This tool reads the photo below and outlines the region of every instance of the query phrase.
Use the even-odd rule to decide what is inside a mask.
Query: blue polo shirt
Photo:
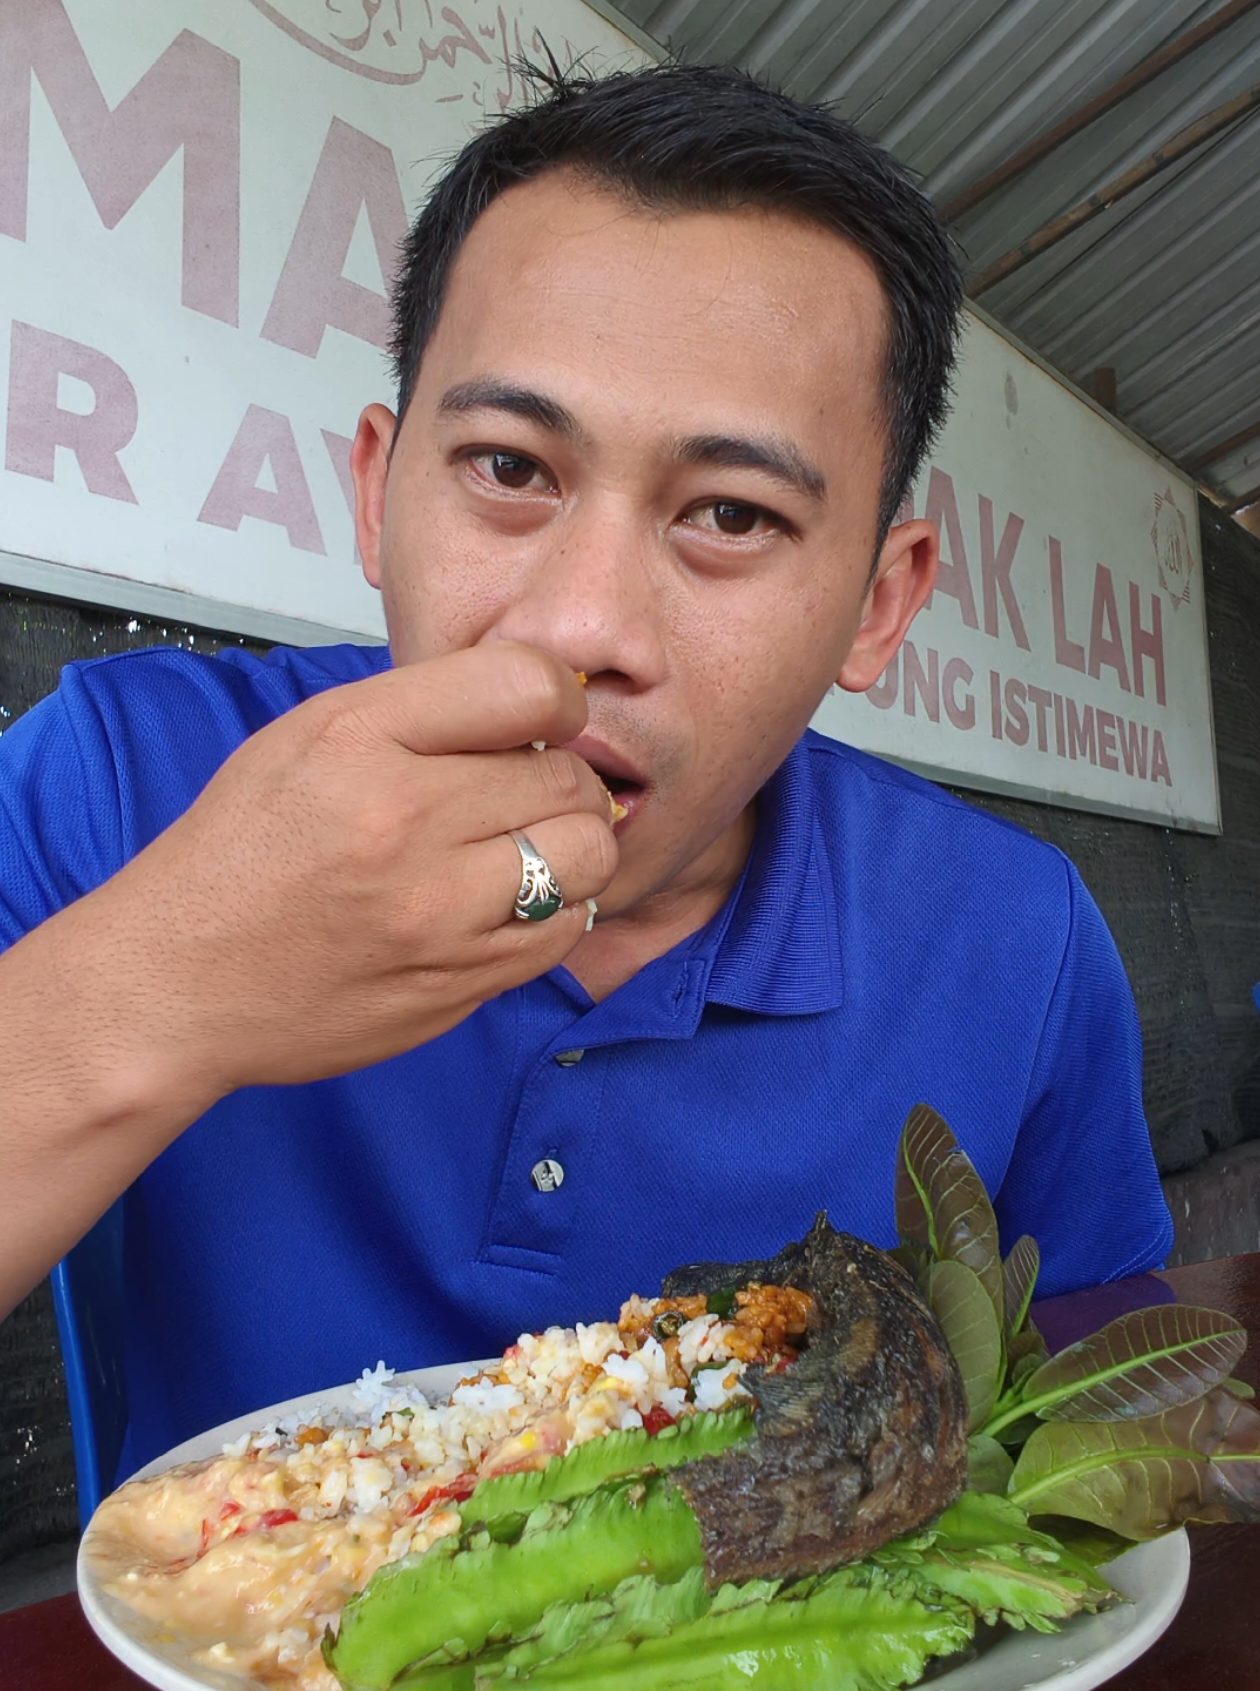
[[[898,1132],[912,1105],[927,1100],[947,1117],[995,1197],[1006,1243],[1029,1231],[1042,1245],[1044,1294],[1133,1273],[1159,1263],[1172,1240],[1142,1111],[1140,1030],[1122,966],[1098,910],[1065,856],[913,775],[809,732],[762,792],[755,845],[742,879],[716,918],[597,1005],[563,967],[495,1000],[433,1043],[353,1075],[306,1086],[243,1090],[221,1101],[160,1156],[125,1198],[128,1358],[132,1421],[123,1472],[224,1418],[346,1380],[382,1357],[398,1368],[492,1355],[522,1330],[612,1315],[632,1289],[648,1293],[680,1262],[769,1256],[825,1208],[836,1224],[884,1246],[895,1242],[893,1183]],[[159,649],[69,667],[58,690],[0,737],[0,946],[102,882],[180,815],[244,738],[308,696],[384,668],[384,649],[337,648],[207,657]],[[563,1167],[559,1189],[538,1191],[530,1172],[544,1158]]]

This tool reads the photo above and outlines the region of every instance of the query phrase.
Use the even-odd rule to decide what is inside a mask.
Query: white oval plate
[[[1107,1570],[1112,1583],[1129,1601],[1099,1615],[1077,1617],[1059,1634],[1009,1633],[978,1659],[939,1675],[929,1683],[937,1691],[1091,1691],[1136,1659],[1167,1629],[1180,1607],[1187,1585],[1190,1557],[1186,1533],[1181,1531],[1135,1548]],[[140,1678],[163,1691],[266,1691],[259,1682],[220,1672],[193,1661],[177,1641],[103,1591],[94,1567],[93,1532],[90,1524],[80,1547],[77,1571],[80,1600],[90,1625],[107,1648]],[[140,1471],[145,1477],[179,1463],[220,1455],[224,1443],[306,1406],[347,1404],[354,1386],[347,1385],[249,1414],[189,1440]],[[488,1365],[482,1362],[449,1365],[396,1376],[396,1382],[416,1385],[435,1402],[442,1402],[462,1379]]]

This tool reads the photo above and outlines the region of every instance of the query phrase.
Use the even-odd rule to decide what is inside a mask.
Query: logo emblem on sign
[[[1177,505],[1171,485],[1163,493],[1155,495],[1155,515],[1151,531],[1160,584],[1175,610],[1190,602],[1191,579],[1194,565],[1186,517]]]

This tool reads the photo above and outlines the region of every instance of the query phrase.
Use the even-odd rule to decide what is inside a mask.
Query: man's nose
[[[496,624],[496,635],[544,647],[589,677],[612,673],[624,676],[640,691],[663,681],[667,664],[666,618],[671,597],[668,562],[648,523],[620,501],[591,501],[555,522],[535,540],[537,549],[522,577],[517,596]]]

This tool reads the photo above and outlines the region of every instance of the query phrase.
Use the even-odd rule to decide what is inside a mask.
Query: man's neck
[[[705,925],[720,910],[741,875],[751,849],[756,827],[756,804],[750,804],[731,827],[713,845],[663,890],[644,899],[625,914],[600,920],[565,961],[565,965],[595,1001],[602,1001],[646,966]]]

